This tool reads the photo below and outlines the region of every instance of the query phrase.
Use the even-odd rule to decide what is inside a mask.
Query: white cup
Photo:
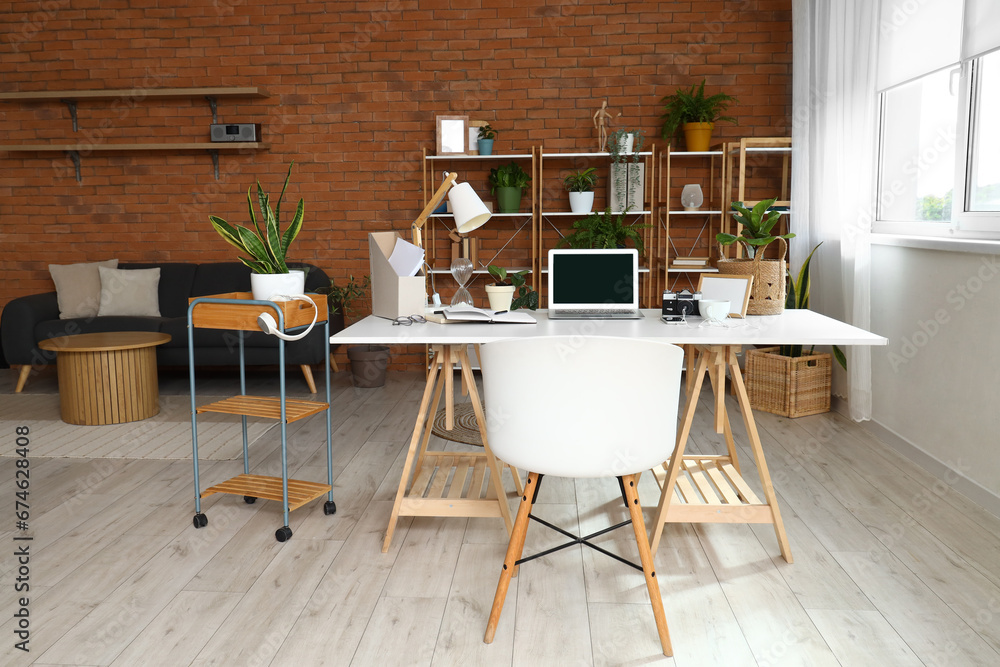
[[[721,321],[727,318],[730,312],[730,301],[726,300],[709,300],[701,299],[699,305],[699,313],[707,320]]]

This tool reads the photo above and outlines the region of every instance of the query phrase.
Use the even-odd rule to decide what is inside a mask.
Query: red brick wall
[[[76,182],[72,164],[63,154],[0,153],[0,235],[5,251],[0,267],[0,306],[14,297],[53,289],[46,265],[117,258],[123,261],[224,261],[236,257],[206,222],[210,213],[241,222],[245,217],[245,189],[258,177],[267,189],[278,190],[289,161],[296,160],[288,197],[306,199],[306,226],[293,249],[293,258],[317,263],[338,280],[367,273],[366,232],[374,230],[406,230],[421,207],[421,148],[433,146],[436,114],[467,114],[499,129],[496,152],[527,151],[538,145],[557,150],[594,150],[593,113],[606,98],[613,113],[622,112],[620,126],[639,127],[659,142],[660,97],[706,78],[708,93],[724,90],[740,99],[732,111],[740,123],[717,125],[717,137],[786,135],[791,103],[791,0],[640,2],[510,0],[304,3],[285,0],[160,0],[154,4],[117,0],[48,0],[10,3],[0,13],[0,91],[151,87],[262,86],[272,94],[267,100],[219,99],[219,122],[260,122],[271,150],[243,155],[220,154],[220,180],[214,180],[210,157],[204,152],[97,153],[82,156],[82,183]],[[73,134],[67,107],[61,103],[0,102],[0,143],[91,141],[205,141],[211,112],[204,99],[80,101],[78,133]],[[415,354],[396,358],[415,363]]]

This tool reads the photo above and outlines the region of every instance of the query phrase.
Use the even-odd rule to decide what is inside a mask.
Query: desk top
[[[685,324],[668,324],[661,322],[659,309],[644,309],[642,320],[548,320],[546,309],[533,311],[537,324],[502,324],[468,323],[438,324],[429,322],[407,326],[394,325],[391,320],[369,316],[332,336],[330,341],[335,344],[479,344],[507,339],[538,336],[583,335],[610,336],[660,340],[677,344],[728,345],[886,345],[888,339],[809,310],[787,310],[777,316],[752,316],[745,319],[728,319],[729,327],[699,327],[702,318],[692,318]]]

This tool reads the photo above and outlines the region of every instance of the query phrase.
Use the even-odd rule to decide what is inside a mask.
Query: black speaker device
[[[211,124],[211,142],[257,142],[261,140],[261,124]]]

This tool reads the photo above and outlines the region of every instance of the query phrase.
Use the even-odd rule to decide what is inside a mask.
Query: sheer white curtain
[[[879,22],[878,3],[870,0],[793,0],[793,146],[791,192],[794,209],[791,228],[799,237],[793,245],[791,264],[795,272],[814,245],[824,242],[812,262],[811,308],[866,329],[870,324],[870,231],[874,213],[875,172],[874,167],[876,105],[876,39]],[[848,359],[846,388],[843,376],[835,371],[834,392],[848,398],[851,418],[858,421],[871,419],[871,355],[868,347],[846,348]]]

